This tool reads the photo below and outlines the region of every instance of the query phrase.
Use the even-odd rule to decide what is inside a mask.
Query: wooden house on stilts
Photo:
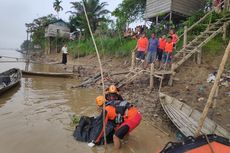
[[[159,22],[159,20],[166,19],[177,21],[189,16],[193,15],[196,12],[203,8],[204,8],[205,0],[147,0],[146,6],[145,19],[148,20]]]

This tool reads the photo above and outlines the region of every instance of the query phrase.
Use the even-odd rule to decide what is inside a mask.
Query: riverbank
[[[206,55],[202,58],[204,59],[202,64],[198,65],[191,61],[187,62],[178,72],[176,76],[176,80],[172,88],[168,86],[166,81],[163,86],[161,91],[170,95],[186,103],[192,107],[202,112],[207,100],[210,90],[212,86],[212,83],[207,83],[207,79],[209,74],[217,70],[222,57],[222,52],[214,56]],[[156,128],[161,129],[165,133],[171,135],[175,135],[175,128],[162,109],[159,101],[157,91],[158,93],[159,80],[156,80],[154,86],[155,90],[150,93],[149,86],[149,75],[142,75],[141,77],[135,80],[131,83],[123,87],[120,92],[124,97],[127,100],[138,106],[144,117],[144,120],[150,121]],[[96,55],[91,55],[75,59],[71,54],[68,58],[68,65],[59,65],[67,71],[74,71],[80,80],[84,80],[91,76],[91,77],[100,72],[98,64]],[[216,108],[210,110],[209,117],[222,126],[226,129],[230,129],[230,122],[229,120],[230,116],[229,95],[227,94],[230,90],[229,85],[220,87],[219,95],[217,100],[217,104]],[[125,72],[129,71],[131,63],[130,57],[114,58],[107,56],[102,57],[103,68],[104,72],[106,72],[110,74],[120,72]],[[106,86],[117,83],[124,78],[126,74],[120,74],[122,75],[111,76],[105,77],[105,82]],[[61,61],[61,54],[54,54],[42,59],[44,63],[53,63]],[[101,82],[100,80],[86,87],[91,88],[101,88]]]

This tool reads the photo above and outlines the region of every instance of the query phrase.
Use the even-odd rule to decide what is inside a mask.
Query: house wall
[[[172,0],[147,0],[146,7],[145,18],[151,18],[156,16],[161,15],[165,13],[167,13],[171,11],[171,5]]]
[[[204,0],[172,0],[172,11],[173,11],[177,13],[181,14],[185,16],[190,16],[194,14],[194,12],[198,11],[200,9],[204,6]]]
[[[57,36],[57,32],[58,32],[58,36],[60,37],[64,37],[69,38],[70,30],[68,27],[58,25],[54,24],[51,24],[46,28],[45,33],[45,37],[55,37]]]
[[[190,16],[200,9],[204,6],[204,0],[147,0],[146,7],[145,18],[151,18],[162,15],[162,14],[172,12],[178,14],[182,16]]]

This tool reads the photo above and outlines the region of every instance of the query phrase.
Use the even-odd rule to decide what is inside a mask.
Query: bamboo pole
[[[218,71],[215,81],[208,98],[206,105],[204,109],[201,117],[199,121],[198,127],[195,133],[195,137],[196,136],[200,135],[201,130],[203,126],[205,119],[206,118],[210,107],[211,107],[213,100],[213,98],[217,88],[220,81],[221,76],[224,70],[225,65],[228,59],[229,54],[230,50],[230,41],[226,49],[223,57],[219,68]]]
[[[150,90],[152,91],[154,83],[154,63],[151,63],[151,67],[150,76]]]
[[[218,94],[219,92],[219,86],[217,86],[216,90],[213,104],[212,108],[215,109],[216,107]]]
[[[187,37],[188,31],[188,27],[186,25],[184,28],[184,37],[183,44],[183,48],[186,48],[188,40]],[[186,55],[184,51],[183,56],[184,57]]]
[[[91,37],[93,41],[94,46],[96,51],[97,56],[100,69],[101,76],[103,95],[105,98],[105,90],[104,79],[104,75],[101,61],[99,52],[95,41],[91,27],[89,21],[85,6],[84,1],[82,4],[85,15],[87,22]],[[105,147],[107,146],[106,133],[105,117],[105,102],[103,105],[103,125],[104,137],[104,141]]]

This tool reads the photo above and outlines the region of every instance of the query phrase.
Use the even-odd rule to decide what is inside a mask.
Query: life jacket
[[[111,106],[115,107],[116,113],[115,122],[114,120],[115,124],[119,124],[118,125],[124,122],[124,118],[126,117],[127,119],[128,115],[128,112],[129,108],[133,107],[133,105],[126,101],[120,101],[116,100],[118,101],[111,101],[106,103],[106,106],[110,105]]]
[[[158,47],[163,50],[165,49],[166,41],[166,39],[159,38],[159,46]]]
[[[178,40],[178,38],[177,34],[173,34],[171,35],[173,44],[176,44]]]
[[[146,50],[147,50],[148,46],[148,39],[146,37],[144,38],[141,37],[138,41],[137,43],[138,49],[138,51],[143,52]]]
[[[165,46],[165,52],[168,53],[172,53],[173,51],[173,42],[169,42],[171,43],[167,42]]]

